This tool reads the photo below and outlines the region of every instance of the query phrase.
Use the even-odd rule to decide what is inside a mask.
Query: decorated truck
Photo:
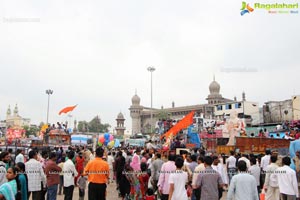
[[[271,150],[275,150],[279,152],[279,154],[280,154],[284,155],[288,153],[290,142],[290,140],[285,139],[254,137],[237,137],[235,138],[236,142],[235,145],[220,145],[216,144],[216,148],[215,151],[219,154],[223,153],[227,155],[229,155],[231,150],[241,153],[243,153],[264,154],[267,149]]]

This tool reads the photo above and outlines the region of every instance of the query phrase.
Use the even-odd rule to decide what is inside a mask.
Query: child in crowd
[[[82,176],[83,172],[83,170],[80,171],[80,176],[77,181],[77,183],[79,190],[79,200],[84,200],[86,186],[87,178],[86,176]]]
[[[152,188],[149,188],[147,191],[147,193],[145,199],[146,200],[155,200],[156,199]]]

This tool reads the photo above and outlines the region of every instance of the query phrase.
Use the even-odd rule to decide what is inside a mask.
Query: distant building
[[[285,100],[281,101],[271,101],[265,102],[265,104],[263,107],[263,115],[264,123],[281,123],[284,121],[289,120],[287,121],[295,120],[299,120],[300,118],[300,96],[298,95],[299,96],[294,96],[290,99]]]
[[[235,101],[232,101],[223,103],[215,104],[214,112],[216,120],[217,119],[223,119],[227,116],[229,116],[232,111],[236,111],[238,115],[239,118],[244,118],[247,125],[248,126],[254,125],[258,125],[260,122],[259,104],[256,102],[252,102],[246,101],[245,94],[244,92],[243,92],[241,101],[237,101],[235,97]]]
[[[118,136],[124,136],[124,135],[126,128],[124,125],[125,118],[124,117],[122,113],[120,112],[117,117],[116,122],[117,120],[117,126],[115,127],[116,133]]]
[[[210,119],[214,118],[214,108],[216,104],[227,102],[233,102],[233,100],[224,98],[222,96],[220,93],[220,85],[216,82],[214,77],[212,82],[209,86],[210,93],[206,99],[208,103],[206,104],[200,104],[188,106],[176,107],[174,101],[171,108],[162,108],[160,109],[152,108],[152,115],[153,119],[151,123],[151,108],[140,105],[141,100],[139,96],[136,94],[131,98],[132,104],[129,109],[130,111],[130,115],[132,119],[132,134],[143,133],[150,133],[151,127],[155,127],[158,120],[162,118],[163,115],[167,115],[168,118],[173,119],[181,119],[191,111],[195,110],[196,116],[202,116],[205,118]]]
[[[18,112],[18,108],[17,103],[15,107],[12,115],[11,111],[10,106],[8,107],[6,115],[6,128],[11,127],[17,127],[19,128],[25,126],[30,126],[30,119],[28,118],[24,118],[20,116]]]

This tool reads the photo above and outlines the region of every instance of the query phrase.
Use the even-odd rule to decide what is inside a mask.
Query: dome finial
[[[135,95],[137,95],[137,89],[135,89]]]
[[[213,74],[213,81],[215,81],[215,74]]]

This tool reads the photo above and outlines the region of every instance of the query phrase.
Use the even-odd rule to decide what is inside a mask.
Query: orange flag
[[[77,105],[73,106],[71,106],[63,108],[59,113],[60,116],[62,113],[67,113],[74,110]]]
[[[163,135],[161,136],[161,140],[164,137],[168,138],[170,135],[171,133],[174,137],[181,129],[185,129],[186,128],[193,123],[193,119],[195,111],[190,112],[188,115],[187,115],[180,121],[167,132]]]

